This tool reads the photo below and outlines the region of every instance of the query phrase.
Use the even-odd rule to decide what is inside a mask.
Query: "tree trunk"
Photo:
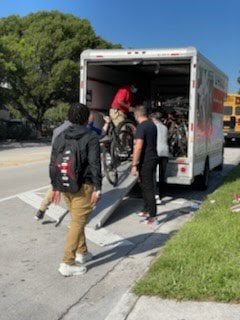
[[[43,138],[42,137],[42,122],[44,121],[37,121],[35,124],[35,125],[37,132],[37,139]]]
[[[38,113],[36,121],[37,136],[38,140],[40,137],[41,139],[43,135],[43,131],[42,128],[43,122],[45,111],[48,108],[46,108],[42,105],[40,105],[36,104],[38,108]]]

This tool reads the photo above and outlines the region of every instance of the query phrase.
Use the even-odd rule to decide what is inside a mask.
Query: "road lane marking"
[[[36,194],[32,192],[27,192],[20,195],[18,195],[18,198],[30,205],[36,209],[39,209],[43,198]],[[56,205],[51,205],[47,211],[46,210],[46,215],[55,220],[59,219],[66,211],[66,209],[65,209],[60,206]]]
[[[97,244],[102,247],[106,247],[105,246],[109,247],[122,246],[126,246],[133,245],[133,243],[125,239],[117,234],[111,232],[104,228],[103,228],[96,230],[90,227],[86,227],[85,231],[86,233],[86,237],[92,242]]]
[[[45,185],[47,186],[43,186],[39,188],[30,190],[22,193],[15,194],[11,196],[10,196],[0,199],[0,203],[6,201],[13,199],[21,195],[26,193],[27,192],[34,192],[42,190],[50,187],[50,185]]]
[[[104,228],[96,230],[92,228],[87,226],[85,230],[87,239],[101,247],[107,247],[128,246],[133,245],[133,243],[125,239],[119,235],[111,232]],[[17,195],[17,199],[18,198],[38,210],[43,199],[42,197],[38,195],[33,192],[26,192],[21,194]],[[59,219],[66,211],[66,209],[60,206],[56,205],[51,205],[47,211],[46,210],[46,215],[55,220]]]

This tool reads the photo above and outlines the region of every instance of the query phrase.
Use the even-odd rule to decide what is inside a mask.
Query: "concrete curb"
[[[131,313],[139,298],[139,297],[132,293],[131,293],[129,289],[122,297],[119,302],[116,306],[109,314],[105,319],[106,320],[123,320],[127,319],[128,315]]]

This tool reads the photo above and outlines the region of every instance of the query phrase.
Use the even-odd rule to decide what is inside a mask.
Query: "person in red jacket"
[[[128,117],[126,115],[132,111],[133,98],[133,94],[137,92],[137,88],[135,84],[130,84],[132,85],[126,85],[122,87],[119,88],[115,96],[111,105],[110,113],[109,114],[115,126],[117,126]]]

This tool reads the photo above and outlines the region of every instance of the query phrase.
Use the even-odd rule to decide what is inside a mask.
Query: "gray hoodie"
[[[157,130],[157,152],[159,157],[169,157],[169,153],[168,138],[168,130],[166,126],[159,122],[159,123],[156,124]]]
[[[59,126],[53,130],[52,143],[53,146],[54,141],[58,135],[68,128],[71,124],[71,122],[67,120],[65,120],[64,123],[63,123]]]

